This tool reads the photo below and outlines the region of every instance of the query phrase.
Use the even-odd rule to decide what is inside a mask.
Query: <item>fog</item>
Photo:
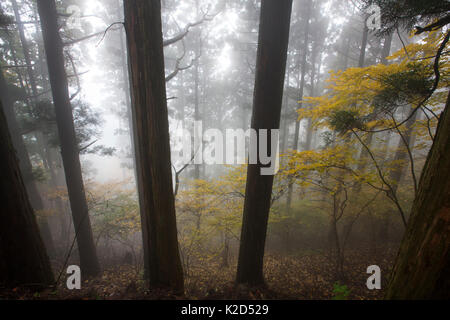
[[[351,298],[380,298],[383,293],[365,290],[365,267],[376,264],[391,271],[419,188],[420,175],[436,133],[438,117],[445,104],[448,81],[448,51],[441,50],[441,64],[434,65],[437,47],[445,41],[443,30],[413,34],[411,25],[387,23],[366,1],[316,0],[293,0],[286,55],[282,46],[270,48],[284,36],[260,35],[261,0],[161,0],[161,14],[165,86],[170,142],[170,160],[164,154],[164,124],[151,122],[166,111],[164,102],[152,109],[157,97],[151,72],[158,67],[156,51],[142,53],[155,43],[154,31],[138,35],[140,16],[125,17],[123,0],[55,0],[64,62],[65,81],[57,81],[49,52],[53,40],[45,37],[45,24],[41,20],[44,9],[32,0],[5,0],[0,3],[0,62],[5,84],[0,91],[22,175],[54,273],[59,276],[68,265],[94,259],[106,276],[127,278],[119,292],[106,288],[104,297],[120,298],[131,286],[137,296],[144,293],[148,266],[146,244],[159,210],[170,220],[171,206],[160,205],[158,196],[175,206],[173,233],[184,278],[185,294],[189,298],[223,297],[234,278],[248,225],[262,223],[261,230],[265,278],[275,291],[273,298],[334,298],[343,284]],[[63,122],[56,86],[66,81],[73,120]],[[92,257],[85,260],[76,221],[89,245]],[[272,176],[273,181],[252,179],[251,165],[257,165],[261,176]],[[75,210],[86,203],[86,220],[77,220]],[[172,174],[158,172],[161,158],[169,166]],[[272,62],[286,63],[283,79]],[[267,101],[276,101],[261,114],[258,107]],[[274,119],[275,127],[254,128],[260,123],[268,123]],[[282,87],[281,104],[277,105],[276,89]],[[277,17],[271,16],[267,23],[278,27]],[[71,296],[61,282],[61,297]],[[71,131],[75,132],[74,144],[67,143]],[[172,195],[166,199],[168,182],[170,178]],[[255,220],[245,220],[253,207]],[[128,22],[129,33],[136,32],[136,41],[125,31]],[[169,227],[154,234],[171,234]],[[135,57],[145,57],[152,56],[142,64]],[[437,66],[443,70],[435,83]],[[142,91],[146,105],[138,104]],[[262,192],[252,198],[252,189]],[[270,181],[265,190],[261,181]],[[387,275],[383,274],[383,287],[387,282]],[[82,175],[77,170],[78,157]],[[280,59],[269,60],[277,53]]]

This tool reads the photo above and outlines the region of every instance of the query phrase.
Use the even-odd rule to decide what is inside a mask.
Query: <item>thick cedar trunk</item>
[[[2,105],[0,100],[0,202],[2,206],[0,213],[0,285],[8,287],[23,286],[44,287],[53,283],[53,276],[49,260],[39,233],[35,217],[21,175],[16,154],[13,147]]]
[[[386,298],[391,299],[450,299],[450,293],[450,152],[450,92],[445,109],[441,115],[433,145],[428,155],[419,183],[418,192],[414,201],[406,233],[403,239],[387,292]]]
[[[165,287],[181,293],[184,286],[182,268],[178,249],[175,206],[172,184],[168,117],[165,82],[161,22],[161,9],[159,0],[146,1],[130,0],[124,2],[125,20],[130,68],[133,123],[138,183],[143,237],[145,269],[145,276],[149,281],[151,287]]]
[[[87,203],[84,188],[80,162],[78,146],[76,138],[71,105],[69,97],[67,78],[65,68],[63,50],[63,45],[58,30],[56,5],[54,0],[47,1],[38,1],[38,7],[47,60],[54,105],[59,138],[70,203],[77,240],[80,259],[80,265],[83,275],[88,276],[95,276],[99,274],[100,270],[93,238]]]
[[[255,87],[252,118],[252,128],[258,131],[262,129],[279,129],[281,108],[285,73],[288,41],[292,4],[292,0],[287,0],[280,2],[269,0],[263,0],[261,4],[261,14],[259,32]],[[258,162],[258,164],[249,164],[248,169],[242,228],[236,282],[241,284],[260,285],[264,283],[263,270],[263,261],[268,219],[271,201],[273,180],[274,176],[270,175],[261,175],[262,164]],[[275,151],[270,149],[270,139],[267,139],[267,150]]]

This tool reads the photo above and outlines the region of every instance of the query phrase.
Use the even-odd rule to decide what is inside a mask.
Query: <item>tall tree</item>
[[[417,195],[415,199],[404,239],[403,239],[386,296],[389,299],[450,299],[450,293],[450,209],[450,96],[450,92],[445,109],[441,115],[433,145],[428,155],[420,180]]]
[[[299,92],[298,101],[300,101],[299,109],[303,108],[303,100],[305,84],[305,79],[307,68],[307,58],[309,50],[309,46],[310,30],[309,32],[312,4],[313,6],[312,0],[306,0],[306,13],[304,19],[304,39],[302,44],[303,46],[303,52],[299,61],[299,75],[298,79],[299,87]],[[292,149],[296,150],[298,149],[300,128],[300,122],[296,118],[295,124],[294,137]],[[289,184],[287,197],[286,201],[287,211],[290,212],[291,208],[293,189],[293,184]]]
[[[4,102],[4,110],[12,140],[13,145],[17,153],[20,168],[23,180],[26,187],[29,198],[34,210],[38,211],[44,209],[43,201],[36,185],[33,173],[33,168],[25,144],[23,140],[13,107],[13,101],[12,101],[8,91],[8,85],[2,71],[0,71],[0,95]],[[52,238],[47,220],[45,218],[40,221],[40,229],[49,254],[52,255],[54,251],[53,241]]]
[[[24,180],[31,203],[35,211],[43,210],[44,208],[43,202],[32,178],[32,167],[29,158],[29,156],[19,132],[17,123],[12,107],[9,109],[9,103],[6,103],[6,116],[12,134],[13,144],[17,151]],[[33,70],[33,66],[28,43],[25,35],[24,26],[22,22],[18,4],[16,0],[12,0],[12,6],[19,35],[20,42],[22,47],[22,51],[26,66],[26,70],[28,77],[28,83],[31,89],[31,93],[28,89],[30,98],[27,101],[29,108],[36,108],[38,93],[36,81]],[[41,217],[38,221],[44,242],[50,255],[54,254],[54,246],[52,236],[48,222],[46,217]],[[34,137],[42,144],[42,140],[40,132]]]
[[[159,0],[144,1],[134,0],[124,1],[125,22],[130,68],[133,126],[136,157],[136,164],[140,204],[144,251],[145,276],[149,281],[150,287],[163,287],[171,289],[177,292],[182,292],[184,287],[183,274],[179,253],[177,237],[175,206],[172,182],[168,117],[164,68],[163,42],[161,20],[161,5]]]
[[[303,46],[303,51],[301,57],[301,61],[299,58],[299,95],[298,100],[299,98],[300,104],[299,109],[301,109],[303,105],[302,101],[303,99],[305,84],[305,78],[307,70],[307,58],[309,51],[309,46],[310,30],[309,32],[312,4],[312,0],[307,0],[306,7],[306,11],[304,19],[304,39],[302,44]],[[296,121],[295,125],[295,129],[293,147],[293,151],[298,149],[300,122]]]
[[[261,8],[256,69],[255,87],[251,128],[258,131],[262,129],[279,129],[282,100],[286,63],[292,5],[292,0],[278,2],[270,0],[262,0]],[[264,283],[263,270],[263,261],[268,219],[272,194],[273,175],[261,175],[261,168],[265,166],[258,160],[258,164],[249,164],[248,169],[242,228],[236,282],[251,285],[260,285]],[[271,140],[267,139],[267,149],[273,153],[278,150],[271,150]],[[259,134],[256,142],[259,150]]]
[[[29,201],[26,190],[20,171],[18,161],[12,142],[2,104],[0,100],[0,199],[2,206],[0,213],[0,284],[7,287],[13,287],[21,285],[40,288],[53,283],[53,275],[48,256],[41,238],[33,210]]]
[[[63,44],[59,32],[56,5],[54,0],[37,2],[47,60],[50,81],[53,98],[57,126],[68,192],[77,241],[80,259],[80,266],[84,275],[89,276],[94,276],[99,274],[100,268],[95,248],[83,181],[79,156],[79,149],[75,132],[73,117],[68,88],[68,82],[65,67],[63,49]]]

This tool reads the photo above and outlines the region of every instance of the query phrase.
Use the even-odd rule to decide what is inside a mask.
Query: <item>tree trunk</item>
[[[406,232],[404,236],[386,295],[386,299],[450,299],[450,293],[450,164],[450,91],[445,109],[441,115],[433,145],[428,155],[419,183],[418,192],[414,201]]]
[[[26,65],[26,69],[29,76],[29,81],[31,89],[32,89],[33,99],[36,99],[37,95],[37,87],[35,79],[32,75],[33,75],[32,63],[30,57],[28,44],[26,39],[24,30],[20,15],[18,6],[16,0],[12,0],[12,5],[19,33],[20,40]]]
[[[84,276],[97,276],[100,272],[100,268],[95,248],[84,187],[79,156],[79,151],[75,133],[72,110],[69,97],[68,84],[65,68],[63,52],[63,45],[58,30],[56,5],[54,0],[47,1],[38,1],[38,7],[47,60],[54,105],[59,138],[70,203],[77,240],[80,259],[80,266]]]
[[[37,187],[33,178],[32,165],[30,161],[29,155],[20,132],[13,106],[13,101],[11,101],[8,91],[7,84],[2,72],[0,70],[0,95],[3,99],[5,116],[7,121],[13,145],[17,153],[17,156],[19,160],[19,165],[28,196],[34,210],[36,211],[45,209]],[[55,252],[53,241],[47,219],[43,218],[39,223],[41,234],[49,254],[51,255]]]
[[[304,92],[305,81],[306,69],[306,65],[309,48],[308,46],[309,38],[309,21],[311,12],[312,0],[308,0],[307,5],[307,12],[305,18],[305,29],[303,45],[303,53],[300,68],[300,75],[299,98],[300,103],[299,108],[300,110],[303,104],[302,103]],[[297,150],[298,148],[300,122],[296,120],[295,133],[294,137],[293,150]]]
[[[36,100],[38,96],[38,92],[33,70],[30,52],[19,10],[16,0],[12,0],[12,5],[17,26],[24,59],[25,61],[28,80],[31,90],[32,97],[27,100],[29,109],[36,106]],[[13,144],[18,152],[19,158],[21,161],[21,170],[25,175],[24,180],[31,203],[35,211],[43,210],[44,206],[40,195],[32,178],[32,167],[30,162],[28,153],[23,142],[22,137],[18,137],[19,143],[23,145],[23,146],[14,143],[15,139],[13,136]],[[49,226],[48,221],[46,217],[40,217],[38,220],[38,224],[41,231],[41,234],[49,254],[53,255],[55,251],[52,235]],[[39,144],[42,140],[38,134],[34,136]],[[17,124],[11,125],[8,119],[8,114],[6,114],[10,129],[13,125],[18,128]],[[44,151],[39,146],[38,151]],[[45,161],[45,157],[41,158]],[[28,92],[24,87],[26,93]],[[15,121],[15,114],[14,116],[14,123]],[[25,148],[24,151],[20,149]],[[9,110],[8,106],[5,107]]]
[[[12,143],[11,138],[1,102],[0,103],[0,202],[2,206],[0,213],[0,284],[7,287],[26,286],[41,288],[52,284],[54,280],[48,256],[38,230],[37,224],[20,171],[17,158]]]
[[[310,87],[311,87],[310,91],[309,96],[313,97],[315,96],[315,92],[316,70],[316,61],[317,57],[320,53],[319,54],[319,49],[317,44],[313,45],[311,61],[311,72]],[[306,129],[306,139],[303,150],[311,150],[312,146],[312,140],[314,128],[313,130],[312,125],[312,121],[309,117],[307,120]],[[320,68],[317,73],[320,74]]]
[[[292,8],[292,0],[277,2],[270,0],[262,0],[261,5],[261,14],[259,32],[255,87],[252,118],[252,128],[258,131],[262,129],[279,129],[285,71],[291,12]],[[261,175],[260,171],[263,166],[258,159],[258,164],[249,164],[248,169],[242,228],[236,282],[241,284],[260,285],[264,283],[263,270],[263,261],[268,218],[271,200],[273,181],[274,175]],[[270,148],[271,144],[270,139],[267,139],[267,150],[275,151]],[[259,151],[259,136],[257,140]]]
[[[142,228],[144,247],[145,275],[153,288],[164,287],[179,292],[183,292],[183,273],[178,249],[175,206],[172,183],[168,117],[165,82],[160,0],[148,1],[129,0],[124,2],[125,20],[130,67],[132,106],[133,123],[140,204]]]
[[[137,177],[135,161],[134,162],[135,156],[134,143],[133,126],[131,104],[129,77],[128,63],[127,59],[128,55],[127,56],[126,40],[124,36],[124,32],[121,28],[118,32],[119,32],[120,50],[122,75],[123,79],[123,88],[125,95],[126,119],[128,123],[129,129],[128,133],[129,135],[131,146],[130,150],[132,162],[131,160],[134,180],[137,186]],[[120,22],[123,20],[123,0],[117,0],[117,11],[118,9],[117,18]]]
[[[366,50],[368,39],[368,33],[369,31],[367,25],[366,26],[367,16],[364,20],[364,25],[362,41],[360,51],[360,53],[358,65],[359,68],[363,68],[365,63],[365,58]]]
[[[307,5],[307,12],[305,18],[305,29],[303,47],[303,53],[300,68],[299,94],[299,100],[300,102],[299,109],[301,109],[303,104],[301,101],[303,100],[305,81],[306,70],[306,66],[308,51],[309,29],[309,21],[311,12],[312,0],[308,0]],[[296,120],[295,125],[293,146],[292,149],[294,150],[298,150],[299,137],[300,125],[300,121]],[[290,184],[288,188],[287,200],[286,202],[287,212],[289,213],[291,209],[292,198],[293,190],[293,184]]]
[[[197,30],[195,33],[197,37],[195,40],[196,51],[196,55],[199,55],[197,59],[195,59],[194,64],[194,121],[201,121],[200,111],[199,94],[199,87],[200,83],[199,78],[199,61],[202,48],[201,47],[201,42],[200,38],[202,34]],[[194,179],[200,179],[200,164],[194,164]],[[202,132],[194,132],[195,136],[195,139],[202,139]],[[196,12],[198,18],[199,12],[199,2],[200,1],[196,0]],[[199,153],[203,152],[203,150],[198,150]],[[197,153],[197,150],[192,151]]]

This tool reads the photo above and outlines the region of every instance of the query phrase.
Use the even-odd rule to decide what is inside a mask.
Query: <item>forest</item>
[[[450,299],[450,0],[4,0],[0,1],[0,255],[0,300],[333,300]]]

